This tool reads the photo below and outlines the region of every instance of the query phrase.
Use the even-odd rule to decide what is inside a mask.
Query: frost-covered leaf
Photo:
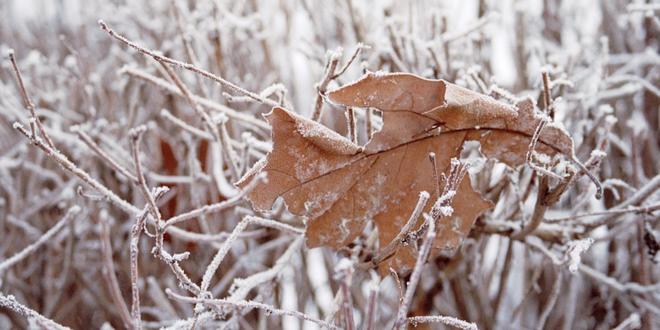
[[[248,196],[254,207],[263,210],[270,209],[277,198],[282,197],[292,213],[307,218],[306,238],[309,247],[326,246],[339,248],[348,244],[360,234],[368,222],[373,220],[378,228],[380,244],[383,248],[396,236],[414,208],[420,191],[432,193],[431,200],[436,198],[429,153],[435,153],[439,171],[448,171],[451,158],[459,156],[464,143],[469,140],[480,141],[482,154],[513,166],[523,164],[532,135],[542,119],[530,101],[524,101],[513,107],[442,80],[429,80],[408,74],[368,74],[359,81],[329,93],[329,101],[346,106],[375,108],[383,112],[383,126],[363,148],[324,126],[281,108],[275,108],[266,117],[272,126],[273,150],[264,161],[259,162],[237,185],[244,186],[258,172],[268,173],[268,182],[259,184]],[[459,246],[478,216],[493,205],[472,188],[469,177],[464,178],[453,201],[454,214],[439,225],[434,253],[452,254]],[[543,130],[536,148],[537,152],[552,155],[559,153],[573,155],[573,143],[565,131],[548,124]],[[410,246],[400,246],[393,258],[388,259],[383,266],[405,271],[415,263],[415,253]]]

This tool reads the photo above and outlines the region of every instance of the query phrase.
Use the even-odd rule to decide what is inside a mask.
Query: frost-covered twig
[[[560,271],[556,273],[556,278],[553,285],[549,296],[538,320],[536,326],[536,330],[543,330],[548,318],[553,310],[556,303],[558,299],[562,285],[562,272]]]
[[[236,308],[243,308],[260,309],[264,310],[270,314],[280,316],[292,316],[300,319],[318,324],[320,326],[331,329],[339,329],[338,327],[326,322],[309,316],[303,313],[296,311],[291,311],[279,309],[267,304],[249,300],[235,301],[237,302],[220,299],[209,299],[183,296],[175,293],[171,289],[166,289],[166,294],[174,299],[192,303],[200,303],[222,307],[229,306]]]
[[[131,286],[132,302],[131,309],[132,325],[137,329],[142,329],[140,307],[140,297],[138,281],[139,279],[138,260],[139,250],[139,239],[147,218],[149,211],[148,205],[143,212],[137,216],[135,222],[131,228],[129,245],[130,263],[130,272]]]
[[[196,73],[215,81],[224,87],[232,90],[237,93],[244,95],[266,105],[273,107],[278,106],[278,103],[270,99],[264,98],[259,95],[244,89],[234,84],[219,76],[202,69],[198,68],[192,64],[179,61],[170,58],[159,54],[155,51],[144,48],[120,35],[113,31],[106,23],[101,20],[98,21],[99,26],[111,36],[138,51],[153,58],[158,61],[174,65]]]
[[[633,313],[622,322],[614,328],[612,329],[615,330],[624,330],[629,328],[630,329],[637,329],[641,327],[641,320],[639,314],[635,313]]]
[[[475,323],[469,322],[452,317],[446,316],[414,316],[407,319],[409,323],[415,325],[419,323],[441,323],[445,325],[460,329],[467,330],[477,330],[478,328]]]
[[[143,196],[147,202],[149,207],[149,211],[157,223],[158,223],[162,220],[159,208],[156,204],[155,200],[148,187],[144,176],[140,159],[140,150],[139,145],[142,136],[147,129],[147,126],[139,126],[132,129],[129,132],[131,151],[136,172],[137,184]]]
[[[204,273],[200,286],[202,292],[206,292],[215,273],[234,242],[240,233],[243,232],[248,225],[254,224],[287,232],[299,235],[303,234],[303,230],[291,226],[283,223],[268,219],[261,218],[253,216],[248,216],[238,223],[230,235],[215,255]]]
[[[35,145],[41,149],[50,157],[58,163],[65,169],[79,178],[84,182],[106,197],[116,205],[129,214],[136,214],[140,211],[136,207],[122,199],[104,185],[90,176],[88,173],[81,169],[72,162],[58,150],[53,148],[42,142],[42,140],[32,135],[19,123],[14,123],[14,127],[26,137]]]
[[[436,236],[436,232],[435,221],[437,220],[427,215],[426,219],[428,228],[426,236],[423,243],[420,247],[415,265],[409,281],[407,284],[406,291],[399,306],[399,307],[393,328],[398,329],[407,329],[407,314],[415,292],[420,279],[423,268],[429,255]]]
[[[167,230],[171,226],[204,215],[224,210],[236,205],[260,183],[267,180],[265,174],[259,174],[250,182],[236,195],[231,198],[224,201],[212,204],[209,204],[197,209],[183,213],[166,220],[163,226],[163,230]]]
[[[329,84],[333,79],[341,54],[340,50],[333,52],[329,52],[327,56],[328,58],[325,67],[324,75],[320,82],[316,85],[317,94],[314,103],[314,110],[312,114],[311,119],[315,121],[319,121],[322,115],[323,101],[323,97]]]
[[[31,309],[17,302],[14,296],[10,295],[7,296],[1,293],[0,294],[0,307],[5,307],[36,322],[38,326],[43,327],[43,329],[65,330],[70,328],[61,325]]]
[[[650,196],[660,189],[660,175],[656,175],[632,196],[616,206],[609,211],[627,210],[628,207],[639,204],[646,200]],[[613,213],[585,223],[586,226],[591,230],[603,225],[608,225],[617,220],[620,215],[626,213]]]
[[[655,203],[648,206],[630,207],[622,209],[617,209],[619,208],[609,210],[592,212],[570,216],[558,218],[548,218],[544,220],[547,222],[562,222],[575,220],[587,217],[600,216],[622,215],[627,213],[644,214],[650,214],[660,210],[660,203]]]
[[[78,206],[71,206],[64,216],[59,222],[40,237],[39,239],[11,257],[0,262],[0,274],[3,274],[6,270],[35,252],[41,246],[46,243],[75,217],[82,209]]]
[[[112,253],[112,248],[110,240],[110,230],[107,217],[107,212],[101,213],[101,219],[100,223],[101,227],[100,235],[101,241],[101,249],[103,260],[103,268],[102,273],[108,286],[108,290],[110,291],[110,296],[117,309],[118,312],[127,329],[133,329],[133,323],[134,321],[122,296],[119,284],[115,272],[115,268]]]
[[[37,134],[37,128],[41,136],[46,142],[48,146],[54,149],[55,147],[52,140],[46,131],[41,121],[37,115],[34,104],[30,98],[27,92],[22,76],[15,58],[15,54],[13,49],[9,51],[9,58],[16,77],[16,80],[23,100],[24,106],[30,113],[30,117],[29,119],[30,123],[31,135],[36,138]]]
[[[73,129],[80,139],[101,158],[108,164],[113,168],[124,175],[130,180],[134,182],[138,181],[137,177],[127,169],[118,163],[108,154],[104,151],[94,142],[90,136],[86,134],[83,130],[79,128]]]
[[[617,280],[602,273],[582,263],[578,264],[578,270],[582,273],[591,278],[614,289],[619,292],[624,293],[630,292],[640,294],[657,291],[660,291],[660,284],[644,286],[634,282],[622,283]],[[524,242],[530,246],[541,252],[551,260],[556,265],[564,265],[570,260],[563,260],[550,251],[541,243],[528,239]]]
[[[226,106],[205,98],[195,95],[191,95],[192,98],[201,105],[209,109],[224,113],[229,117],[237,119],[239,123],[247,124],[252,127],[257,127],[268,132],[270,130],[270,126],[263,120],[258,119],[251,115],[239,112]],[[151,83],[169,92],[184,97],[183,93],[174,85],[162,79],[143,71],[129,67],[124,67],[119,71],[128,75]]]
[[[408,234],[417,223],[420,216],[427,203],[430,196],[427,191],[422,191],[419,195],[418,201],[409,218],[405,225],[401,229],[394,239],[383,248],[368,262],[360,265],[361,268],[372,267],[377,265],[387,258],[390,257],[401,244]]]

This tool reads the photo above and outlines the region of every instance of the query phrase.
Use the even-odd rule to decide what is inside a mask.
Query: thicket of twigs
[[[22,16],[16,1],[0,1],[0,121],[0,328],[109,328],[203,328],[254,329],[419,327],[577,329],[660,328],[658,192],[660,152],[658,21],[659,3],[618,1],[516,1],[514,5],[493,1],[397,1],[391,4],[354,1],[215,1],[80,1],[53,2]],[[361,76],[364,71],[408,72],[429,78],[442,78],[508,103],[529,96],[571,134],[581,166],[565,161],[512,168],[480,158],[475,144],[463,151],[475,187],[497,205],[478,220],[469,237],[454,258],[422,261],[411,275],[381,277],[376,271],[357,266],[372,254],[373,242],[359,238],[350,250],[308,249],[303,244],[304,219],[289,214],[281,203],[269,214],[256,213],[232,183],[271,149],[269,126],[260,116],[278,104],[321,122],[343,135],[348,134],[345,115],[324,100],[325,92]],[[365,143],[368,129],[380,126],[380,115],[355,109],[358,142]]]

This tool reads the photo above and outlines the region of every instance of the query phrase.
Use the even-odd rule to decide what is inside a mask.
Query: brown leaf
[[[458,157],[466,140],[479,140],[484,155],[514,166],[524,163],[531,136],[541,120],[530,101],[522,101],[516,108],[442,80],[429,80],[408,74],[368,74],[356,83],[341,88],[328,94],[330,101],[345,106],[378,108],[383,114],[383,128],[362,148],[322,125],[280,108],[275,108],[266,117],[272,127],[273,150],[264,161],[260,162],[237,184],[242,187],[258,172],[268,172],[268,182],[259,184],[247,197],[256,209],[269,210],[276,199],[281,196],[292,213],[307,218],[306,238],[309,247],[328,246],[339,248],[349,244],[361,233],[368,221],[373,220],[378,228],[380,245],[384,247],[396,236],[409,217],[422,190],[431,193],[431,202],[426,206],[428,211],[436,198],[429,153],[435,152],[439,172],[448,171],[451,158]],[[460,185],[453,202],[454,214],[439,225],[434,253],[452,254],[457,249],[478,216],[493,205],[472,188],[467,175]],[[570,156],[573,152],[572,141],[565,131],[548,124],[542,132],[535,151],[551,155],[562,153]],[[406,271],[415,263],[415,253],[410,246],[402,246],[381,266]]]

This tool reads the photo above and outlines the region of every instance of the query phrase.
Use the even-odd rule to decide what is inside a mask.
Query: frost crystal
[[[587,238],[581,240],[573,241],[569,242],[567,251],[569,270],[572,273],[577,273],[579,265],[581,261],[581,254],[587,251],[593,243],[595,241],[591,238]]]

